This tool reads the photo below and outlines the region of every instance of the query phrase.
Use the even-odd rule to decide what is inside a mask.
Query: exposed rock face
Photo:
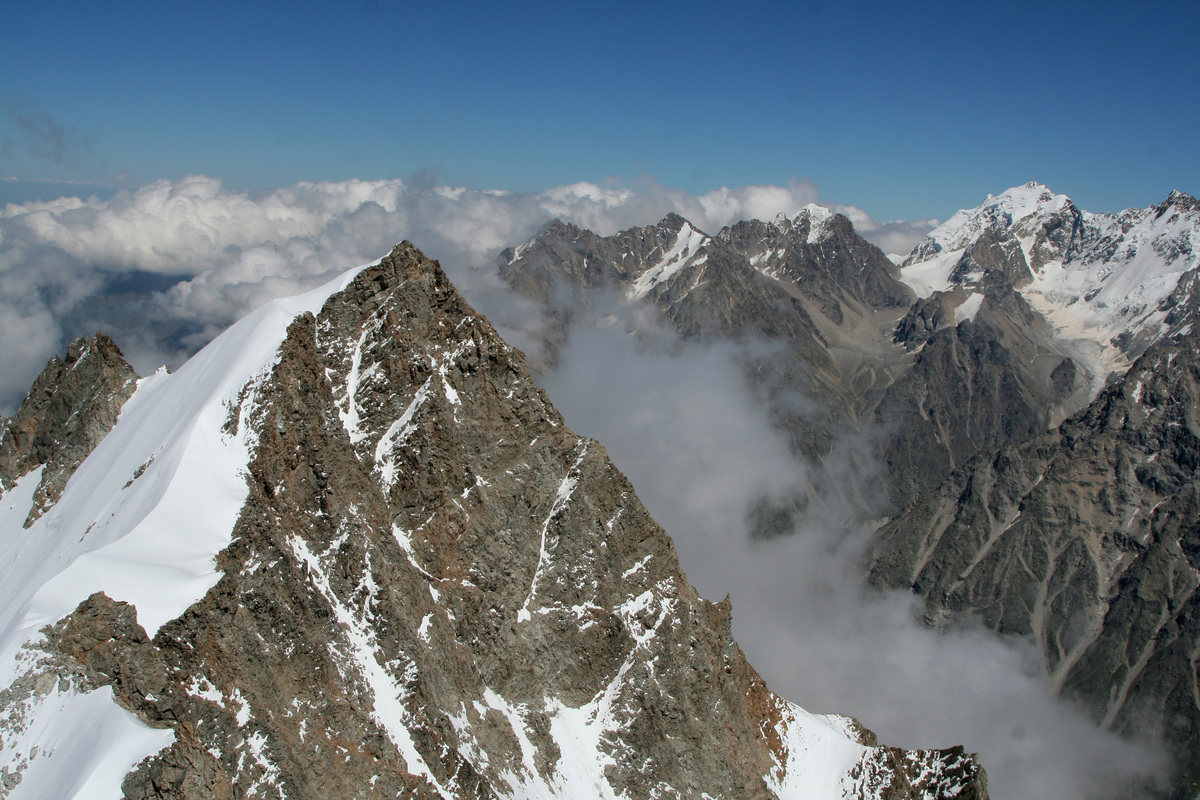
[[[916,304],[894,334],[907,346],[919,348],[911,369],[888,388],[875,413],[887,433],[880,452],[890,472],[893,503],[902,508],[922,491],[935,487],[952,471],[975,456],[1011,442],[1021,442],[1041,433],[1061,418],[1073,399],[1086,396],[1087,382],[1074,362],[1053,345],[1053,332],[998,270],[989,270],[979,277],[987,285],[974,316],[952,325],[952,302],[965,294],[939,293]]]
[[[909,351],[921,348],[938,331],[957,324],[956,311],[967,299],[966,292],[959,286],[950,291],[936,291],[926,298],[922,298],[913,303],[906,315],[897,326],[892,340],[902,345]]]
[[[74,470],[116,423],[121,408],[135,390],[138,376],[109,337],[98,332],[94,338],[78,338],[70,344],[65,359],[53,358],[35,381],[20,408],[12,418],[0,419],[0,491],[7,490],[20,477],[39,467],[44,467],[33,507],[26,522],[26,528],[57,500]]]
[[[547,322],[545,348],[554,362],[578,313],[591,307],[595,297],[616,294],[629,304],[651,303],[671,327],[686,339],[709,341],[758,341],[766,346],[748,354],[742,368],[797,452],[814,461],[826,457],[847,420],[858,412],[854,392],[866,392],[887,379],[888,370],[878,368],[880,359],[863,370],[858,346],[844,359],[835,335],[838,330],[871,327],[869,347],[884,346],[871,303],[878,303],[896,315],[912,296],[895,278],[896,269],[879,250],[855,235],[848,221],[814,207],[770,223],[745,221],[709,237],[674,213],[656,225],[601,237],[562,222],[552,222],[529,242],[501,254],[497,262],[501,275],[516,291],[543,302]],[[820,401],[818,405],[796,403],[795,392]]]
[[[1126,732],[1157,723],[1175,745],[1181,766],[1176,789],[1190,798],[1200,784],[1200,679],[1194,655],[1200,647],[1200,392],[1200,358],[1195,337],[1157,345],[1084,411],[1043,436],[975,459],[879,532],[870,577],[880,585],[911,588],[925,597],[927,619],[940,626],[957,613],[974,612],[998,632],[1032,635],[1040,646],[1055,687],[1087,703],[1104,726]]]
[[[988,228],[966,248],[950,275],[951,282],[958,285],[991,286],[1021,288],[1032,282],[1033,277],[1019,240],[1006,228]]]
[[[863,504],[862,513],[872,515],[889,502],[898,509],[982,450],[1035,436],[1087,402],[1088,375],[1054,344],[1055,332],[1017,291],[1033,279],[1021,241],[1005,228],[986,228],[964,247],[951,269],[947,289],[917,300],[884,254],[857,235],[846,218],[812,206],[790,219],[742,221],[709,238],[673,214],[657,226],[602,237],[556,221],[528,243],[501,255],[499,271],[517,291],[542,301],[551,320],[551,350],[565,341],[573,312],[598,288],[622,290],[630,302],[652,302],[681,336],[703,340],[755,337],[778,345],[769,357],[753,359],[744,370],[801,457],[818,462],[826,458],[842,433],[880,427],[878,457],[888,467],[889,495]]]
[[[747,258],[762,272],[794,286],[799,293],[814,303],[823,315],[837,326],[845,323],[847,311],[865,307],[875,309],[905,308],[912,302],[912,292],[898,279],[899,271],[879,249],[858,236],[848,218],[811,205],[791,219],[782,216],[771,222],[753,220],[740,222],[723,230],[718,236]]]
[[[647,298],[660,308],[677,329],[686,335],[700,337],[761,335],[784,342],[820,370],[836,370],[816,326],[796,295],[754,269],[744,269],[744,257],[721,238],[710,238],[674,213],[655,226],[630,229],[606,238],[557,220],[550,223],[531,241],[498,257],[501,275],[516,291],[543,302],[547,315],[561,323],[551,327],[551,346],[564,343],[573,314],[590,306],[594,291],[621,291],[632,299]],[[739,302],[728,302],[731,296],[739,298]]]
[[[152,726],[172,729],[175,742],[137,767],[123,782],[128,798],[339,797],[738,797],[987,798],[983,770],[961,750],[907,752],[873,746],[868,734],[849,718],[812,716],[768,691],[730,636],[730,607],[702,600],[683,577],[671,542],[597,443],[573,435],[529,377],[523,360],[459,296],[439,269],[406,242],[331,298],[319,313],[295,318],[270,373],[229,404],[228,435],[250,426],[255,448],[245,474],[250,489],[228,546],[216,558],[222,576],[200,601],[149,637],[130,606],[96,593],[46,631],[11,692],[61,682],[86,688],[109,687],[120,704]]]

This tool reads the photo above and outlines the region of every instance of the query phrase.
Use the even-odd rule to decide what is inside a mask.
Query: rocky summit
[[[237,324],[172,375],[163,371],[136,382],[107,339],[73,344],[66,362],[51,362],[17,417],[4,422],[0,544],[0,797],[262,798],[986,798],[984,769],[961,749],[909,751],[877,746],[871,734],[849,717],[812,715],[768,690],[730,636],[730,605],[700,598],[682,575],[672,544],[598,443],[573,434],[531,379],[523,359],[458,294],[437,265],[405,242],[384,259],[307,295],[269,304]]]
[[[122,407],[134,391],[138,376],[109,337],[99,332],[94,338],[72,341],[64,359],[53,359],[34,383],[17,413],[11,418],[0,420],[0,491],[8,491],[19,478],[39,467],[42,471],[25,527],[30,525],[60,496],[69,477],[114,425]]]
[[[1079,211],[1069,199],[1031,182],[959,213],[920,244],[903,266],[906,278],[929,293],[928,308],[909,315],[896,337],[928,350],[940,331],[960,344],[972,327],[947,321],[973,312],[973,322],[994,325],[988,310],[1002,297],[1030,321],[954,351],[938,380],[959,371],[978,347],[1002,345],[1015,369],[994,374],[992,388],[1016,398],[1002,426],[1016,435],[979,442],[971,458],[955,458],[944,466],[956,470],[943,479],[913,484],[915,503],[878,531],[870,568],[871,580],[883,586],[908,588],[923,596],[926,621],[941,627],[968,611],[999,632],[1033,637],[1054,688],[1088,707],[1102,728],[1164,736],[1177,763],[1169,796],[1194,798],[1200,790],[1200,706],[1195,655],[1200,644],[1195,591],[1200,584],[1196,503],[1200,439],[1195,287],[1200,260],[1200,212],[1193,197],[1175,191],[1159,205],[1107,215]],[[1039,324],[1052,335],[1053,349],[1010,344]],[[981,393],[976,385],[959,381],[957,399],[968,404]],[[1046,431],[1038,425],[1064,411],[1072,414]],[[1073,412],[1082,383],[1087,404]],[[965,436],[943,438],[945,451]],[[931,440],[925,452],[939,453]]]
[[[497,270],[515,290],[544,304],[543,349],[556,358],[578,316],[598,299],[615,294],[626,305],[650,306],[684,340],[754,342],[759,346],[746,349],[742,370],[798,457],[817,465],[827,460],[848,435],[877,442],[873,451],[888,477],[885,492],[836,484],[813,487],[816,495],[841,494],[865,516],[902,508],[979,452],[1036,435],[1087,402],[1091,375],[1056,338],[1055,329],[1020,293],[1032,276],[1025,253],[1014,234],[986,227],[951,256],[925,244],[945,273],[931,290],[926,268],[917,263],[920,247],[902,269],[855,232],[847,217],[811,205],[790,216],[738,222],[711,236],[674,214],[655,225],[602,237],[561,222],[552,222],[530,241],[500,254]]]

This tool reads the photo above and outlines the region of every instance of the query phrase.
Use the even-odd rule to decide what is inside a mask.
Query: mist
[[[861,458],[869,449],[869,433],[849,436],[842,449],[858,453],[857,459],[833,458],[821,465],[805,464],[793,457],[750,392],[737,365],[747,345],[670,343],[670,334],[661,330],[649,346],[610,316],[586,318],[570,337],[557,370],[540,378],[552,400],[575,431],[598,439],[632,482],[642,502],[675,540],[684,570],[697,589],[712,601],[732,596],[734,636],[772,689],[810,711],[853,715],[878,734],[881,743],[909,748],[946,747],[959,744],[981,756],[993,798],[1072,800],[1128,797],[1167,764],[1153,741],[1130,742],[1100,730],[1083,711],[1053,697],[1035,646],[1027,639],[1002,637],[967,620],[943,634],[921,625],[912,595],[867,589],[861,566],[868,535],[850,522],[856,515],[830,491],[795,515],[792,534],[764,538],[755,534],[753,509],[767,498],[787,498],[819,486],[871,482],[860,473],[878,468]]]

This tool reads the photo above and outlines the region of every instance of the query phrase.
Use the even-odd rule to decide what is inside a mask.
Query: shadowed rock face
[[[530,378],[524,362],[456,292],[436,265],[405,242],[377,266],[365,270],[317,314],[296,318],[249,415],[231,412],[229,426],[249,425],[258,445],[246,472],[250,491],[230,544],[217,558],[223,576],[204,598],[148,639],[129,606],[96,593],[48,631],[42,656],[26,679],[112,687],[118,701],[152,726],[172,728],[176,743],[134,769],[123,785],[128,798],[610,796],[771,798],[799,768],[811,737],[837,735],[853,755],[839,784],[846,796],[878,798],[986,798],[984,772],[962,749],[908,752],[865,745],[871,737],[849,718],[813,718],[767,690],[730,636],[730,606],[702,600],[683,578],[671,541],[645,510],[599,444],[572,434]]]
[[[17,479],[40,466],[44,468],[33,507],[26,522],[26,528],[56,502],[72,473],[116,423],[121,408],[136,388],[138,376],[109,337],[98,332],[95,337],[76,339],[69,345],[65,359],[53,358],[35,381],[20,408],[12,418],[0,419],[0,491],[10,488]]]
[[[1012,442],[1023,442],[1047,430],[1061,415],[1061,410],[1086,384],[1073,361],[1051,346],[1052,331],[1016,291],[1001,280],[987,290],[974,317],[953,324],[953,295],[940,293],[915,305],[898,329],[896,336],[920,348],[911,368],[889,387],[875,412],[886,433],[880,451],[891,475],[892,500],[902,509],[921,492],[935,487],[951,472],[977,455]]]
[[[897,280],[897,269],[880,250],[857,236],[846,218],[817,209],[769,222],[744,220],[710,237],[673,213],[656,226],[633,228],[605,238],[561,222],[553,222],[526,244],[503,252],[497,262],[501,276],[517,291],[544,303],[544,348],[553,367],[577,315],[602,296],[616,295],[628,305],[651,304],[671,328],[687,341],[755,342],[760,346],[746,350],[741,366],[753,391],[764,399],[770,414],[799,456],[815,462],[828,457],[842,431],[858,428],[858,418],[895,374],[894,349],[883,334],[912,300],[911,292]]]
[[[926,298],[921,298],[914,302],[905,316],[896,327],[893,336],[893,341],[904,346],[906,350],[911,351],[921,348],[937,331],[957,325],[955,310],[964,303],[967,298],[966,292],[959,286],[950,291],[936,291]]]
[[[629,229],[607,238],[556,220],[525,245],[503,252],[497,261],[501,275],[517,292],[542,302],[547,316],[546,343],[552,365],[565,342],[575,315],[590,308],[597,292],[619,292],[654,303],[682,335],[699,338],[761,336],[781,342],[819,370],[836,371],[819,332],[804,305],[778,282],[745,265],[745,256],[720,237],[715,239],[695,230],[687,221],[672,213],[656,226]]]
[[[1033,279],[1020,242],[1006,230],[987,230],[965,250],[952,271],[953,289],[914,301],[912,292],[898,280],[898,270],[880,251],[857,235],[846,218],[816,209],[770,222],[742,221],[709,238],[673,214],[658,225],[602,237],[558,221],[529,242],[501,255],[498,269],[516,291],[544,302],[548,321],[547,348],[556,358],[576,314],[597,289],[623,292],[627,301],[652,303],[675,330],[687,339],[735,341],[749,337],[776,345],[767,356],[749,356],[744,373],[799,456],[814,463],[827,459],[842,435],[852,432],[871,437],[889,478],[887,496],[864,502],[852,492],[851,504],[870,517],[889,504],[898,510],[978,453],[1039,434],[1083,404],[1088,376],[1053,342],[1054,332],[1016,290]],[[970,293],[980,294],[974,313],[957,318]]]
[[[754,266],[788,284],[794,285],[800,294],[815,303],[821,314],[837,325],[844,324],[849,307],[856,306],[882,309],[907,307],[913,301],[912,292],[898,280],[899,271],[881,250],[860,237],[846,217],[830,213],[826,216],[818,211],[803,211],[793,219],[782,217],[773,222],[753,220],[739,222],[721,231],[717,236],[744,257],[755,260]]]
[[[896,436],[912,443],[888,464],[914,505],[879,532],[870,573],[875,584],[909,588],[924,596],[926,619],[936,626],[967,610],[998,631],[1034,636],[1056,688],[1090,706],[1101,725],[1123,732],[1159,728],[1174,749],[1178,768],[1171,796],[1194,798],[1200,785],[1200,702],[1195,654],[1200,648],[1196,593],[1200,578],[1197,556],[1197,338],[1196,202],[1177,191],[1159,206],[1100,216],[1079,211],[1063,197],[1053,213],[1041,210],[1020,221],[985,218],[1001,204],[962,213],[969,242],[957,233],[943,235],[961,252],[951,278],[984,296],[975,321],[984,320],[993,300],[1018,294],[996,290],[1050,274],[1055,291],[1040,290],[1040,307],[1070,331],[1078,318],[1114,336],[1091,344],[1140,359],[1091,403],[1056,429],[1029,439],[1053,403],[1068,411],[1087,382],[1084,369],[1057,354],[1012,344],[1010,332],[1031,329],[1021,323],[986,339],[1000,342],[1015,371],[996,358],[990,367],[965,368],[978,348],[949,347],[949,293],[932,296],[897,329],[897,339],[923,346],[911,376],[918,376],[927,353],[956,356],[922,377],[929,391],[900,393],[898,398],[930,397],[930,418],[951,420],[939,412],[946,402],[963,405],[978,395],[978,375],[1009,399],[1001,437],[979,437],[945,424],[947,433],[933,441],[919,427]],[[911,265],[939,255],[933,235],[908,258]],[[934,383],[957,369],[963,379],[954,385]],[[959,470],[939,485],[937,471],[948,468]],[[1010,302],[1007,317],[1020,322],[1019,305]],[[1065,271],[1075,270],[1074,282],[1054,284]],[[1040,357],[1044,366],[1030,371],[1025,365]],[[967,323],[958,323],[959,343]]]
[[[1195,654],[1200,648],[1200,391],[1200,359],[1194,337],[1153,347],[1085,410],[1047,434],[975,459],[880,531],[870,574],[878,585],[911,588],[925,596],[927,620],[940,625],[962,611],[974,612],[998,632],[1032,635],[1039,644],[1056,688],[1085,702],[1105,727],[1127,732],[1158,725],[1176,749],[1181,765],[1176,787],[1183,797],[1195,795],[1200,769],[1200,687]]]

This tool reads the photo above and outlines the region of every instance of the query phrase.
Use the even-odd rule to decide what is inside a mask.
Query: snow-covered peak
[[[1158,207],[1162,210],[1172,206],[1181,208],[1187,211],[1195,210],[1197,206],[1197,202],[1196,198],[1189,194],[1176,190],[1172,190],[1165,202]]]
[[[827,221],[833,217],[834,212],[828,208],[814,203],[809,203],[802,207],[797,213],[794,218],[796,220],[807,218],[813,221]]]
[[[807,238],[807,244],[814,244],[826,239],[830,232],[830,225],[835,213],[828,208],[811,203],[804,206],[794,218],[797,225],[806,218],[809,224],[809,230]]]
[[[1129,359],[1164,333],[1167,310],[1161,307],[1186,271],[1200,267],[1200,214],[1192,197],[1177,191],[1156,206],[1110,214],[1078,211],[1066,195],[1056,194],[1040,183],[1029,183],[995,196],[989,195],[979,207],[960,211],[933,232],[913,250],[902,266],[902,279],[921,296],[953,288],[963,257],[991,231],[997,240],[1017,241],[1033,279],[1020,293],[1053,325],[1060,339],[1072,344],[1099,386],[1110,371],[1126,367]]]
[[[989,194],[982,204],[972,209],[960,210],[944,223],[933,230],[917,248],[910,259],[925,260],[936,253],[960,250],[970,245],[988,228],[1008,229],[1033,216],[1055,214],[1068,206],[1071,202],[1067,195],[1056,194],[1044,185],[1036,182],[1030,182],[1021,186],[1011,188],[997,196]]]
[[[125,774],[139,762],[175,741],[172,731],[152,728],[116,703],[110,686],[92,690],[67,676],[44,672],[48,656],[38,656],[43,626],[56,623],[96,592],[130,604],[149,637],[202,598],[221,578],[216,555],[229,545],[248,490],[246,471],[256,438],[249,423],[260,385],[273,366],[290,324],[299,315],[317,310],[356,275],[357,269],[307,294],[268,303],[231,327],[173,374],[164,369],[140,381],[113,428],[72,475],[60,500],[28,528],[23,527],[42,468],[29,472],[0,497],[0,685],[10,696],[0,707],[0,764],[6,773],[5,794],[16,785],[12,797],[117,797]],[[12,692],[17,680],[31,681],[35,675],[39,686],[31,693]]]
[[[808,203],[791,216],[784,212],[779,213],[769,224],[780,231],[788,231],[808,225],[807,244],[813,244],[819,242],[828,236],[831,230],[830,223],[836,213],[829,208],[813,203]]]

